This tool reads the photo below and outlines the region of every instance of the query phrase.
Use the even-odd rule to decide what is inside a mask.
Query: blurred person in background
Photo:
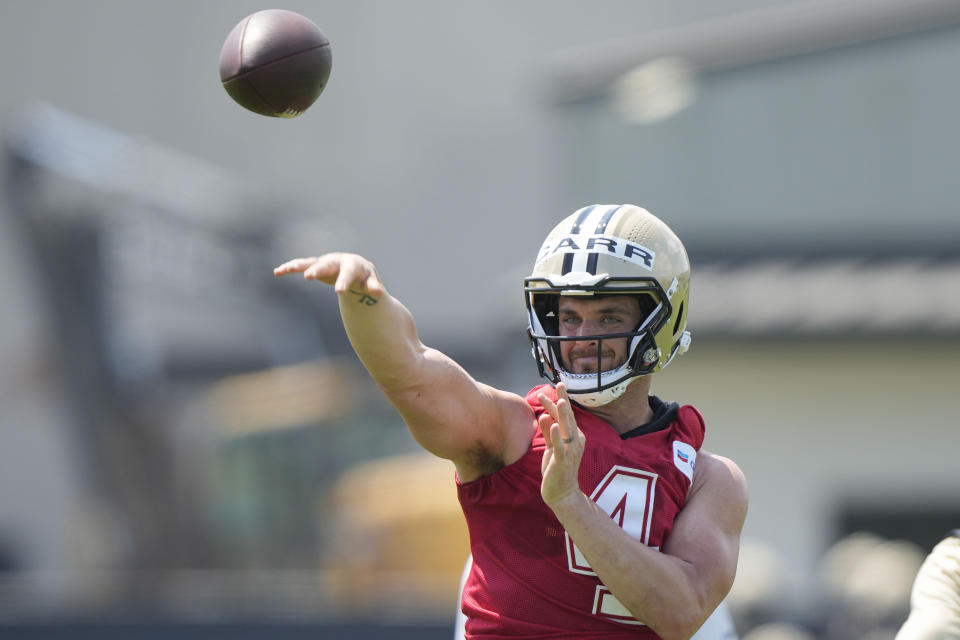
[[[946,538],[937,544],[924,561],[914,580],[911,596],[911,611],[908,618],[896,636],[896,640],[953,640],[960,639],[960,529],[952,531]]]
[[[373,264],[359,255],[338,253],[291,260],[274,269],[277,276],[296,273],[334,287],[346,333],[360,360],[407,424],[414,438],[429,452],[454,462],[459,499],[468,524],[473,562],[466,577],[461,604],[467,638],[690,638],[722,601],[733,583],[747,503],[746,480],[735,462],[703,450],[704,422],[696,408],[663,401],[650,394],[652,375],[689,347],[686,329],[690,267],[682,242],[664,223],[644,209],[631,205],[595,205],[578,210],[558,224],[545,239],[525,286],[529,335],[540,374],[551,383],[537,386],[524,397],[482,384],[444,354],[421,344],[410,312],[387,292]]]

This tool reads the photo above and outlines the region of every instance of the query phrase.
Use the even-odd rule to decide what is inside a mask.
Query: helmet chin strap
[[[620,397],[626,392],[627,388],[630,384],[641,376],[633,376],[609,388],[599,391],[594,391],[580,392],[568,390],[568,394],[571,399],[581,405],[587,407],[592,408],[606,405]]]

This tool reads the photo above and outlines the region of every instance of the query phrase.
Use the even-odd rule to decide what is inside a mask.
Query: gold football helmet
[[[663,222],[643,208],[633,205],[592,205],[578,210],[554,227],[542,245],[531,275],[523,281],[528,314],[528,333],[540,374],[553,383],[564,382],[572,399],[587,407],[604,405],[621,396],[633,379],[664,368],[690,345],[690,333],[685,330],[689,291],[690,265],[685,249],[678,237]],[[632,332],[586,336],[560,336],[557,312],[560,296],[597,296],[602,295],[629,295],[638,297],[644,318]],[[575,374],[564,369],[560,354],[561,341],[597,341],[597,373]],[[600,371],[600,356],[602,340],[629,339],[626,362],[611,370]]]

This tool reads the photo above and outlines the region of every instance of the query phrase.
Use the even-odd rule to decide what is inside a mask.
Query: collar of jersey
[[[656,396],[651,396],[648,397],[649,405],[654,413],[652,419],[645,424],[634,428],[624,433],[620,434],[620,439],[626,439],[658,431],[668,427],[670,423],[676,419],[679,408],[679,404],[674,402],[666,403]]]

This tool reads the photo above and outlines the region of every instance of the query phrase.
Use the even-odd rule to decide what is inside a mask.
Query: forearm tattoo
[[[350,289],[349,292],[354,295],[359,296],[358,302],[367,306],[371,306],[377,304],[378,300],[368,294]]]

